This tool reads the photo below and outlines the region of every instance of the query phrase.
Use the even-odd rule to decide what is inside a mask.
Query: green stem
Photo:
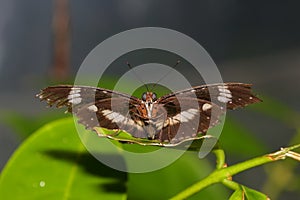
[[[231,180],[225,179],[222,181],[222,184],[231,189],[234,190],[234,191],[239,189],[240,188],[240,184]]]
[[[214,149],[213,152],[215,154],[216,158],[216,169],[220,169],[224,167],[225,165],[225,153],[223,149]]]
[[[285,159],[289,151],[296,148],[300,147],[300,145],[296,145],[294,146],[282,149],[274,153],[258,157],[239,163],[226,168],[219,168],[222,162],[224,157],[225,158],[223,150],[216,149],[215,152],[218,161],[217,165],[217,169],[200,181],[174,196],[172,199],[173,200],[185,199],[190,196],[205,188],[206,187],[215,183],[221,182],[230,188],[234,189],[238,186],[236,182],[230,181],[226,181],[227,178],[232,176],[238,173],[254,167],[278,160]]]

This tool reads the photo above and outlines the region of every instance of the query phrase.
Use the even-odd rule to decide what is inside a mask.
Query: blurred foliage
[[[226,153],[230,155],[234,155],[242,157],[251,157],[259,155],[266,153],[267,149],[264,143],[255,137],[255,134],[251,133],[251,131],[247,130],[247,128],[242,125],[237,123],[234,119],[230,118],[227,118],[223,128],[222,134],[221,134],[219,139],[221,147],[226,150]]]
[[[254,106],[252,106],[253,109],[258,112],[278,120],[278,121],[287,125],[293,128],[299,128],[300,126],[299,122],[300,120],[300,114],[296,112],[288,106],[270,97],[264,96],[260,98],[264,99],[263,100],[263,103],[258,104]]]

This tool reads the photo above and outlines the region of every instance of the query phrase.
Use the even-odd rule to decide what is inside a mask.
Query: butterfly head
[[[142,100],[145,102],[155,102],[157,100],[157,96],[156,93],[150,92],[144,92],[142,95]]]
[[[156,102],[157,98],[157,95],[155,93],[151,92],[146,92],[142,94],[142,101],[146,109],[146,113],[145,113],[148,118],[152,118],[153,108],[153,103]]]

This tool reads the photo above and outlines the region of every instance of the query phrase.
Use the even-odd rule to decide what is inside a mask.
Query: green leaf
[[[54,111],[56,112],[51,111],[46,114],[35,116],[31,116],[15,112],[9,111],[5,111],[1,111],[2,114],[0,118],[0,123],[1,123],[9,127],[23,139],[27,137],[43,125],[50,121],[52,121],[61,117],[65,114],[64,113],[60,111]]]
[[[50,123],[38,130],[26,140],[23,143],[16,151],[5,167],[1,175],[0,184],[0,199],[12,199],[16,200],[21,199],[45,199],[55,199],[59,200],[66,199],[122,199],[126,198],[126,185],[127,174],[112,169],[102,164],[91,156],[85,149],[78,137],[72,118],[67,118]]]
[[[264,194],[255,190],[248,188],[244,186],[240,185],[240,188],[236,190],[235,191],[231,196],[229,200],[261,200],[268,200],[269,198]]]
[[[244,200],[244,191],[241,189],[236,189],[238,190],[234,190],[236,191],[231,195],[229,200]]]
[[[245,194],[247,200],[265,200],[269,199],[266,195],[262,193],[252,189],[248,188],[244,186],[241,186]]]

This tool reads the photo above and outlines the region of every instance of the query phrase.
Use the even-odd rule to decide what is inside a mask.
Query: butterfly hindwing
[[[177,95],[176,97],[174,96],[168,98],[167,103],[163,104],[163,105],[167,111],[167,118],[164,124],[162,131],[158,137],[162,141],[167,141],[176,142],[191,138],[196,138],[199,133],[205,134],[208,129],[216,125],[219,121],[220,116],[225,112],[219,106],[206,100],[199,99],[186,97],[183,95]]]
[[[86,128],[90,129],[94,129],[96,127],[101,127],[113,130],[123,130],[138,138],[146,138],[147,136],[143,128],[143,123],[142,119],[135,115],[129,114],[132,112],[137,112],[135,105],[128,109],[125,105],[129,103],[122,98],[118,99],[119,98],[113,98],[111,99],[107,99],[90,104],[84,106],[77,111],[76,115],[79,119],[79,123],[83,124]],[[111,106],[117,107],[114,110]]]

